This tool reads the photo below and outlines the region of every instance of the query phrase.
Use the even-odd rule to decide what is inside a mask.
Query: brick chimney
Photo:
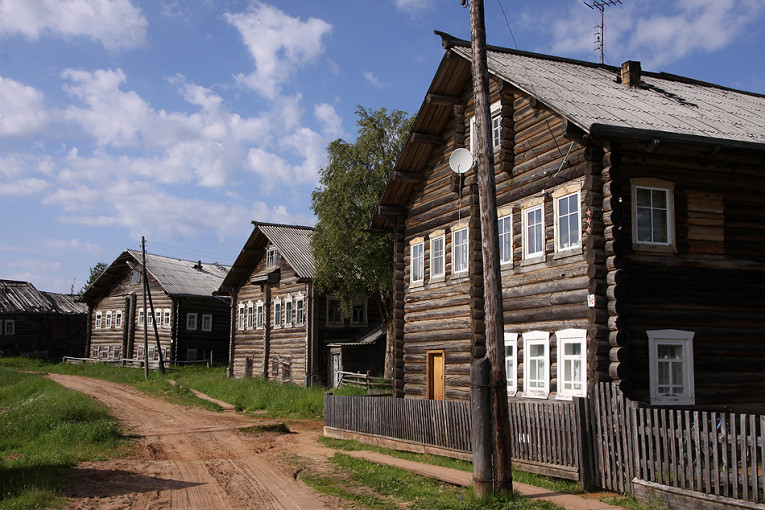
[[[621,67],[621,83],[629,87],[637,87],[640,85],[641,77],[641,65],[639,61],[625,61]]]

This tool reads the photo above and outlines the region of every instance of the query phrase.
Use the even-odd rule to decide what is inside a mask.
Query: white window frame
[[[518,333],[505,332],[504,337],[505,357],[504,355],[505,363],[507,390],[508,396],[515,396],[517,393],[517,373],[518,369],[517,344]],[[512,360],[512,366],[509,368],[507,361],[509,356]]]
[[[304,325],[305,319],[305,301],[303,295],[299,293],[296,297],[295,302],[295,322],[298,327]]]
[[[149,327],[153,326],[154,322],[154,317],[151,313],[151,309],[146,309],[145,314],[146,325]]]
[[[114,346],[112,349],[112,360],[116,360],[120,359],[121,350],[121,346],[117,345],[119,346]]]
[[[171,316],[172,310],[170,309],[164,309],[163,312],[163,319],[162,326],[166,328],[172,327],[171,326]]]
[[[3,322],[5,322],[4,327],[4,334],[7,335],[15,335],[15,320],[7,319]]]
[[[649,372],[651,405],[695,405],[695,388],[694,371],[693,338],[695,333],[692,331],[668,329],[664,330],[650,330],[646,331],[648,337],[649,359]],[[663,394],[659,392],[659,365],[658,348],[662,345],[680,346],[682,351],[681,360],[683,372],[682,378],[684,390],[680,393]]]
[[[368,299],[365,295],[364,297],[358,298],[353,302],[351,314],[351,322],[350,322],[352,326],[366,326],[368,323]],[[356,317],[358,310],[362,316],[358,321]]]
[[[452,230],[452,274],[463,274],[468,272],[469,268],[468,255],[469,257],[469,238],[468,227],[465,225],[460,225]]]
[[[105,317],[105,323],[104,327],[107,329],[111,329],[112,327],[112,311],[107,311]]]
[[[103,328],[102,311],[101,313],[100,311],[96,313],[95,322],[95,329],[101,329]]]
[[[498,235],[499,255],[500,265],[511,265],[513,261],[513,234],[512,213],[502,215],[498,219]],[[509,240],[509,244],[504,242]],[[501,229],[504,225],[505,230]],[[504,246],[508,249],[503,249]]]
[[[212,314],[202,314],[201,326],[201,330],[205,332],[209,332],[212,331],[212,321],[213,317]]]
[[[344,323],[344,319],[342,307],[340,298],[335,296],[327,296],[326,301],[326,326],[342,326]],[[337,303],[337,309],[339,312],[339,321],[332,321],[330,315],[331,303]]]
[[[284,317],[284,321],[285,327],[293,327],[293,312],[294,314],[293,305],[293,301],[291,295],[288,295],[284,302],[284,311],[283,309]]]
[[[641,250],[664,252],[674,252],[676,244],[675,233],[675,215],[674,192],[674,183],[657,179],[645,178],[638,178],[636,179],[631,179],[632,203],[632,239],[634,247]],[[654,232],[653,225],[651,226],[652,240],[639,239],[638,222],[638,210],[637,198],[639,190],[646,190],[664,192],[666,199],[666,229],[667,237],[666,241],[654,241],[653,236]],[[660,208],[648,207],[651,215]]]
[[[122,326],[122,316],[123,312],[121,310],[117,310],[115,313],[114,324],[115,328],[121,328]]]
[[[273,315],[274,319],[273,326],[275,328],[282,328],[282,302],[280,297],[276,297],[273,301],[273,310],[274,308]]]
[[[163,323],[163,311],[160,309],[155,309],[155,322],[157,326],[157,327],[161,327]]]
[[[587,364],[586,366],[587,344],[586,340],[587,332],[583,329],[564,329],[556,332],[558,379],[557,398],[564,399],[570,399],[574,397],[585,397],[587,390]],[[567,381],[565,374],[567,365],[576,363],[577,361],[580,366],[580,373],[581,379],[578,383],[580,388],[573,388],[578,382],[574,380]],[[567,355],[565,352],[565,345],[577,345],[581,346],[579,355]],[[571,388],[566,388],[565,385],[571,385]]]
[[[524,260],[533,260],[544,259],[546,246],[545,234],[545,215],[543,202],[538,202],[527,206],[522,209],[522,223],[523,231],[522,236]],[[535,251],[530,251],[529,234],[529,227],[538,225],[539,233],[540,249]],[[536,211],[540,211],[540,222],[529,226],[529,214]],[[536,229],[534,234],[537,234]]]
[[[278,251],[276,247],[273,246],[268,248],[267,252],[266,261],[266,267],[274,267],[277,265],[278,255]]]
[[[430,242],[430,280],[432,281],[443,280],[445,276],[445,236],[443,231],[439,231],[432,233],[429,240]]]
[[[197,330],[197,322],[198,314],[196,313],[187,313],[186,325],[186,329],[192,331]]]
[[[244,330],[246,321],[246,311],[244,303],[239,303],[237,309],[237,330]]]
[[[142,328],[145,324],[145,311],[143,308],[139,308],[138,313],[138,326]]]
[[[410,267],[410,286],[419,286],[424,284],[424,242],[422,238],[415,238],[410,243],[410,258],[411,262]]]
[[[490,105],[490,129],[492,144],[495,156],[497,154],[498,150],[501,146],[501,101],[496,101]],[[474,142],[476,134],[476,118],[474,114],[470,120],[470,152],[475,155],[475,146]]]
[[[248,301],[246,307],[246,329],[252,330],[254,326],[254,306],[252,301]]]
[[[256,303],[256,329],[264,329],[264,305],[263,301],[259,300]]]
[[[578,184],[576,191],[570,192],[570,187],[564,188],[553,195],[554,207],[555,231],[555,253],[570,254],[577,252],[581,252],[582,240],[581,215],[581,196]],[[561,234],[564,227],[568,228],[572,227],[570,219],[574,215],[576,216],[573,228],[577,229],[569,232],[569,239],[572,232],[576,232],[577,238],[575,243],[569,242],[568,246],[561,246],[563,238]],[[576,212],[566,212],[566,221],[563,223],[560,205],[561,200],[571,200],[572,196],[576,205]]]
[[[524,361],[524,382],[523,397],[547,399],[550,391],[550,366],[549,343],[549,333],[542,331],[531,331],[522,334],[523,339],[524,351],[523,357]],[[543,354],[541,376],[537,379],[542,385],[532,388],[529,387],[532,360],[530,356],[530,348],[537,345],[543,346]]]

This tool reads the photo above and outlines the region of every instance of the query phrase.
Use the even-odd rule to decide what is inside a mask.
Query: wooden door
[[[427,351],[427,398],[434,400],[444,400],[444,350],[438,351]]]
[[[330,374],[331,387],[336,387],[339,385],[342,375],[340,372],[342,371],[342,356],[341,352],[336,352],[331,354],[331,376]]]

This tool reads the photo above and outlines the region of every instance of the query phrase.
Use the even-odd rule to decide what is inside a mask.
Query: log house
[[[669,74],[642,72],[639,62],[626,62],[621,68],[489,46],[488,55],[501,265],[506,366],[509,398],[564,399],[587,395],[599,381],[614,381],[632,398],[655,404],[765,410],[765,300],[765,215],[762,196],[765,186],[765,97]],[[479,215],[474,168],[462,177],[452,172],[447,161],[455,148],[470,148],[473,112],[470,43],[437,31],[446,50],[369,228],[394,232],[394,317],[397,333],[394,387],[396,396],[468,400],[470,362],[485,356]]]
[[[195,361],[205,359],[224,363],[228,356],[229,318],[229,299],[212,295],[230,269],[224,265],[177,259],[146,253],[146,266],[154,311],[153,318],[147,297],[146,312],[143,305],[142,252],[135,250],[125,250],[83,293],[79,300],[87,303],[89,310],[88,357],[106,360],[139,359],[159,360],[154,327],[156,321],[163,358],[167,361]],[[144,328],[148,328],[148,353],[144,352]]]
[[[381,318],[377,308],[369,305],[367,297],[359,297],[349,317],[345,317],[338,297],[316,293],[313,282],[314,266],[310,243],[313,227],[253,222],[254,228],[231,269],[218,290],[218,294],[231,296],[231,351],[229,373],[238,378],[255,376],[301,385],[328,384],[332,370],[342,370],[342,358],[337,356],[343,349],[352,351],[347,360],[355,369],[360,361],[368,364],[364,371],[383,365],[377,357],[384,356],[385,332],[380,326]],[[336,355],[330,355],[330,343]]]

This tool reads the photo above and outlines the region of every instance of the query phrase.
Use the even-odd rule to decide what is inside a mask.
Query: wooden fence
[[[632,491],[632,479],[641,480],[679,489],[758,503],[765,503],[765,473],[762,468],[765,457],[765,416],[680,409],[648,406],[627,400],[621,392],[610,384],[599,384],[592,397],[592,427],[599,484],[604,488],[621,491]]]
[[[371,376],[368,371],[367,374],[350,372],[339,371],[340,379],[337,386],[352,386],[364,388],[368,394],[380,396],[392,396],[393,382],[391,378],[377,377]]]

